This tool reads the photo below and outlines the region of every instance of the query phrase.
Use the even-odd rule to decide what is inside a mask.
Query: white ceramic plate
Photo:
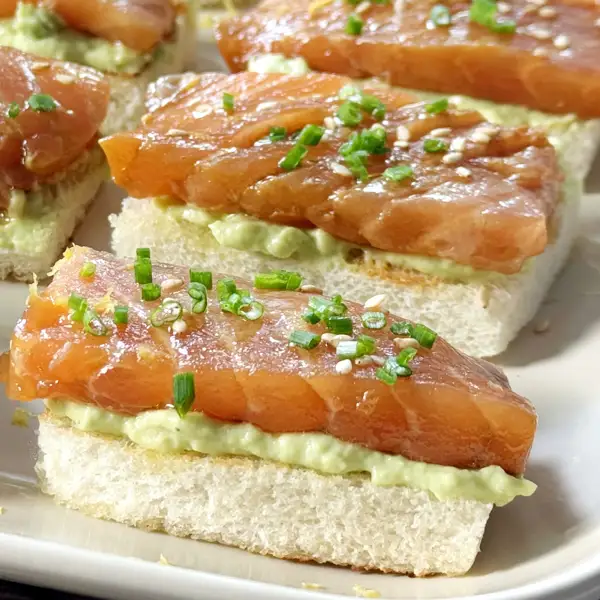
[[[423,580],[385,575],[360,574],[344,569],[298,564],[252,555],[239,550],[148,533],[96,520],[56,506],[36,490],[33,467],[35,451],[35,418],[27,429],[10,425],[15,406],[7,401],[0,390],[0,508],[0,576],[94,595],[127,599],[230,599],[291,600],[298,598],[332,598],[331,594],[354,595],[353,587],[358,585],[379,591],[385,599],[477,598],[481,600],[598,600],[600,596],[600,284],[600,193],[600,165],[598,161],[583,207],[581,236],[568,265],[547,298],[537,321],[549,319],[550,327],[545,334],[535,334],[531,325],[497,362],[505,367],[515,390],[533,400],[539,412],[539,428],[527,475],[540,486],[533,498],[521,499],[492,513],[480,555],[470,575],[458,579],[432,578]],[[120,193],[113,185],[107,184],[76,236],[75,242],[108,250],[109,234],[107,215],[118,210]],[[6,349],[11,330],[22,309],[27,290],[25,285],[0,282],[0,350]],[[302,591],[302,582],[321,584],[323,591]],[[210,47],[204,46],[201,53],[216,65]],[[173,566],[157,565],[161,553]]]

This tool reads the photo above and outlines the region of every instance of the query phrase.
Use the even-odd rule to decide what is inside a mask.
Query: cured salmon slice
[[[115,181],[135,197],[170,196],[218,213],[243,213],[266,221],[303,227],[317,227],[344,241],[392,252],[440,257],[477,268],[507,273],[518,272],[527,258],[542,253],[548,242],[548,227],[560,195],[561,176],[554,149],[541,133],[524,128],[510,129],[491,125],[477,112],[456,110],[449,104],[426,105],[410,95],[371,83],[358,90],[344,77],[317,73],[301,77],[245,73],[236,75],[206,74],[159,80],[150,90],[149,111],[138,131],[119,133],[101,141]],[[319,143],[305,146],[306,154],[294,169],[283,168],[282,161],[299,146],[295,135],[310,124],[325,128]],[[345,105],[363,102],[379,103],[385,114],[376,117],[359,109],[361,123],[350,126],[335,118]],[[380,136],[380,147],[348,156],[347,148],[360,135],[374,143],[373,136]],[[402,166],[411,172],[399,182],[387,169]],[[268,137],[275,127],[287,133],[275,142]],[[232,95],[233,111],[223,107],[224,94]]]
[[[435,0],[421,0],[359,3],[365,10],[357,15],[364,25],[358,35],[346,33],[348,18],[357,8],[356,3],[343,0],[300,0],[284,4],[277,0],[263,0],[255,9],[217,24],[216,33],[220,51],[233,71],[243,70],[252,56],[268,52],[281,53],[289,57],[302,56],[312,69],[356,77],[380,77],[394,85],[451,94],[463,94],[504,103],[518,104],[553,113],[575,113],[584,118],[600,117],[600,107],[596,101],[600,90],[600,64],[597,59],[600,48],[600,6],[592,1],[576,0],[551,0],[545,3],[522,0],[496,4],[495,0],[467,2],[460,0],[440,3]]]
[[[251,321],[221,310],[214,291],[209,292],[207,312],[185,315],[186,330],[176,334],[170,325],[152,326],[151,315],[161,301],[143,302],[129,261],[79,246],[68,250],[49,287],[30,296],[26,310],[15,330],[11,345],[7,390],[10,398],[23,401],[67,398],[129,415],[173,405],[173,374],[193,371],[197,393],[191,409],[225,422],[250,422],[266,432],[326,432],[338,438],[380,451],[430,463],[466,468],[500,465],[509,474],[522,474],[536,430],[536,413],[530,404],[511,390],[505,376],[492,364],[465,356],[439,337],[430,349],[420,348],[411,363],[412,374],[388,385],[376,377],[376,363],[356,367],[344,375],[336,373],[336,350],[324,341],[311,350],[291,346],[288,339],[294,329],[324,334],[324,325],[309,325],[301,318],[311,296],[302,292],[252,289],[250,282],[237,281],[238,288],[244,287],[265,308],[261,318]],[[153,263],[153,282],[169,288],[168,296],[190,311],[191,301],[187,291],[188,271],[181,267]],[[388,324],[381,330],[364,329],[361,324],[362,306],[345,302],[356,334],[368,333],[375,341],[375,356],[388,357],[399,354],[390,327],[393,318],[387,314]],[[96,323],[94,336],[69,316],[68,299],[72,293],[86,299],[106,328],[101,333]],[[128,324],[113,325],[114,305],[128,305]],[[85,262],[95,265],[95,275],[87,277],[80,274]]]
[[[37,57],[6,47],[0,47],[0,208],[6,205],[12,189],[30,190],[35,184],[53,179],[80,156],[85,149],[97,139],[98,130],[106,115],[110,95],[109,85],[98,71],[77,65]]]
[[[128,47],[141,52],[149,51],[170,34],[174,26],[175,9],[170,0],[19,0],[23,2],[46,7],[61,17],[69,27],[111,41],[120,42]],[[0,0],[0,17],[7,18],[14,14],[18,0]]]

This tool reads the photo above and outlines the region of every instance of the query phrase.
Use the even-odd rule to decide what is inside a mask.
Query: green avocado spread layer
[[[43,7],[30,4],[19,3],[13,18],[0,20],[0,44],[44,57],[73,62],[86,65],[106,72],[136,75],[153,59],[153,53],[140,53],[117,42],[113,42],[86,34],[67,27],[60,17]]]
[[[344,475],[354,473],[369,473],[373,484],[383,486],[402,486],[427,491],[439,500],[466,499],[503,506],[518,496],[531,496],[537,486],[524,478],[511,476],[498,466],[490,466],[476,470],[460,469],[414,461],[395,455],[389,455],[336,439],[331,435],[320,433],[296,433],[268,434],[250,424],[230,424],[214,420],[200,413],[188,413],[182,420],[173,409],[149,411],[133,416],[125,416],[96,407],[69,401],[50,400],[45,403],[51,415],[70,421],[71,426],[82,431],[112,436],[128,440],[145,449],[166,453],[194,452],[214,456],[247,456],[310,469],[329,475]]]

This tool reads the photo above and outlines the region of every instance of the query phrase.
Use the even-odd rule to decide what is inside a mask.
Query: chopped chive
[[[363,183],[365,183],[368,181],[369,177],[368,171],[364,163],[364,158],[357,153],[355,153],[344,157],[344,161],[354,177]]]
[[[94,276],[96,272],[96,265],[92,262],[85,262],[82,266],[80,270],[80,276],[85,278],[89,278]]]
[[[237,314],[243,318],[250,321],[254,321],[262,317],[264,313],[264,304],[254,300],[249,303],[243,304],[238,310]]]
[[[326,319],[326,323],[328,330],[337,335],[342,334],[351,335],[353,330],[353,324],[351,318],[347,317],[337,316],[331,316]]]
[[[316,324],[320,322],[321,318],[313,309],[309,308],[302,315],[302,319],[311,324]]]
[[[404,348],[396,358],[397,364],[403,366],[408,366],[408,362],[410,362],[416,356],[417,352],[417,348],[407,347],[409,348]]]
[[[161,295],[161,289],[159,285],[154,283],[146,283],[141,285],[141,294],[142,300],[147,301],[153,301],[158,299]]]
[[[368,354],[374,354],[376,347],[376,340],[370,336],[364,335],[359,335],[357,339],[361,349],[361,355]]]
[[[180,418],[184,418],[191,408],[195,398],[195,392],[194,375],[192,372],[176,373],[173,379],[173,386],[174,406]]]
[[[300,166],[301,162],[308,152],[308,150],[305,146],[298,144],[293,147],[287,154],[284,158],[278,162],[279,167],[287,171],[291,171],[295,169]]]
[[[225,278],[227,279],[222,279],[217,282],[217,295],[219,302],[223,302],[227,300],[230,296],[236,292],[237,288],[234,280],[229,278]]]
[[[119,325],[128,323],[128,314],[129,308],[126,306],[115,306],[114,315],[113,319],[115,324]]]
[[[436,340],[437,338],[437,333],[426,326],[422,324],[416,324],[413,328],[412,337],[418,341],[420,345],[426,348],[431,348]]]
[[[376,377],[380,380],[389,385],[395,384],[397,380],[397,376],[393,373],[389,372],[382,367],[381,367],[376,370]]]
[[[261,273],[256,275],[254,281],[254,287],[258,289],[295,290],[299,288],[302,282],[302,277],[299,273],[282,270],[280,270],[267,273]]]
[[[482,25],[496,33],[514,33],[516,30],[516,23],[514,20],[506,19],[499,20],[497,17],[498,10],[496,0],[472,0],[469,12],[470,21]]]
[[[386,360],[386,361],[383,367],[388,373],[392,373],[398,377],[407,377],[412,375],[412,370],[407,365],[398,363],[397,358],[391,357]]]
[[[297,139],[296,143],[302,145],[312,146],[316,146],[320,142],[325,130],[324,127],[318,126],[313,124],[309,124],[304,127],[301,131]]]
[[[82,297],[72,292],[68,301],[68,306],[72,311],[71,316],[71,320],[78,322],[82,321],[88,305],[86,300]]]
[[[449,105],[449,101],[446,97],[435,101],[426,105],[425,108],[426,112],[430,114],[439,114],[448,110]]]
[[[451,15],[449,9],[443,5],[438,4],[433,6],[430,12],[430,21],[437,27],[448,27],[451,23]]]
[[[429,153],[436,153],[445,152],[449,147],[447,143],[443,140],[436,138],[426,138],[423,145],[425,151]]]
[[[202,271],[195,269],[193,266],[189,271],[190,282],[195,283],[199,283],[205,286],[209,290],[211,290],[213,285],[212,278],[212,273],[209,271]]]
[[[341,360],[348,359],[353,359],[357,358],[361,356],[359,346],[359,342],[355,340],[344,340],[339,342],[336,348],[336,357]]]
[[[397,322],[392,324],[390,329],[393,334],[401,336],[407,336],[412,337],[413,331],[413,327],[412,323],[405,321]]]
[[[140,258],[135,261],[134,266],[134,272],[135,282],[139,284],[148,284],[152,283],[152,264],[149,258]]]
[[[289,337],[289,342],[295,345],[305,349],[313,349],[319,344],[321,340],[321,336],[307,331],[299,330],[294,330]]]
[[[347,20],[345,30],[349,35],[354,35],[356,36],[361,34],[364,26],[364,22],[358,15],[354,14],[350,14]]]
[[[379,99],[375,96],[362,93],[360,103],[362,109],[366,112],[370,114],[377,120],[382,120],[386,113],[386,108],[384,103]]]
[[[400,182],[404,180],[412,177],[414,173],[413,168],[409,165],[398,165],[396,166],[387,168],[383,173],[384,178],[396,182]]]
[[[27,102],[29,108],[36,112],[51,112],[55,111],[58,105],[57,104],[53,97],[47,94],[38,93],[31,95]]]
[[[269,137],[270,141],[273,142],[281,141],[285,139],[287,135],[287,131],[285,127],[275,126],[270,128]]]
[[[230,113],[234,111],[234,96],[230,93],[224,92],[222,97],[223,107],[225,111]]]
[[[208,304],[208,300],[206,296],[205,298],[197,300],[192,303],[192,313],[196,314],[200,314],[206,312]]]
[[[151,252],[149,248],[137,248],[136,251],[136,258],[141,259],[146,259],[150,260],[151,256]]]
[[[205,285],[201,283],[197,282],[191,282],[188,287],[188,293],[191,298],[195,300],[201,300],[207,298],[207,289]]]
[[[153,327],[160,327],[166,324],[174,322],[182,317],[183,312],[183,308],[181,304],[174,300],[167,300],[162,302],[160,306],[153,310],[150,316],[150,321]]]
[[[386,324],[386,315],[382,312],[366,312],[361,316],[361,320],[364,327],[368,329],[378,330],[384,328]]]
[[[341,296],[337,295],[332,298],[331,300],[317,296],[314,296],[309,299],[309,311],[312,311],[319,319],[325,321],[329,318],[335,316],[343,316],[348,311],[347,306],[343,304]]]
[[[19,104],[15,102],[11,102],[7,110],[7,116],[12,119],[14,119],[18,117],[20,113],[21,110]]]
[[[345,101],[338,109],[336,115],[345,126],[350,127],[354,127],[361,123],[363,117],[360,105],[358,103],[351,101]]]
[[[102,336],[107,335],[108,331],[107,327],[102,320],[98,315],[93,309],[87,308],[83,316],[83,322],[84,330],[89,333],[95,336]]]

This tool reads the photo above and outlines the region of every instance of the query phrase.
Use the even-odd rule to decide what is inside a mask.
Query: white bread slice
[[[34,275],[40,278],[45,277],[61,254],[103,182],[107,179],[108,171],[104,155],[99,146],[95,146],[80,158],[56,183],[43,185],[36,193],[45,196],[45,209],[43,214],[28,215],[26,206],[24,216],[19,218],[23,229],[27,233],[14,237],[11,248],[0,248],[0,279],[4,279],[11,275],[17,280],[31,282]]]
[[[46,414],[40,418],[38,473],[42,489],[61,503],[95,517],[174,535],[239,547],[252,552],[283,558],[422,576],[432,574],[458,575],[467,572],[476,557],[492,505],[469,500],[437,501],[426,492],[402,487],[376,487],[367,476],[331,476],[267,461],[246,458],[161,454],[145,450],[117,439],[81,432]]]
[[[397,315],[427,324],[456,347],[473,356],[492,356],[501,353],[524,325],[533,318],[551,283],[565,262],[575,236],[581,188],[577,183],[565,186],[566,196],[559,205],[556,217],[556,235],[544,253],[531,261],[529,268],[515,275],[498,277],[492,281],[450,282],[409,271],[394,270],[386,267],[346,262],[343,258],[306,261],[282,260],[255,253],[219,246],[208,228],[176,218],[172,211],[165,211],[150,201],[128,198],[124,200],[122,213],[110,217],[113,229],[112,246],[119,257],[135,256],[136,247],[151,247],[154,260],[179,264],[198,264],[207,269],[251,279],[258,272],[279,269],[297,270],[305,277],[305,281],[322,289],[328,295],[339,293],[349,300],[364,302],[375,294],[387,293],[386,308]]]

